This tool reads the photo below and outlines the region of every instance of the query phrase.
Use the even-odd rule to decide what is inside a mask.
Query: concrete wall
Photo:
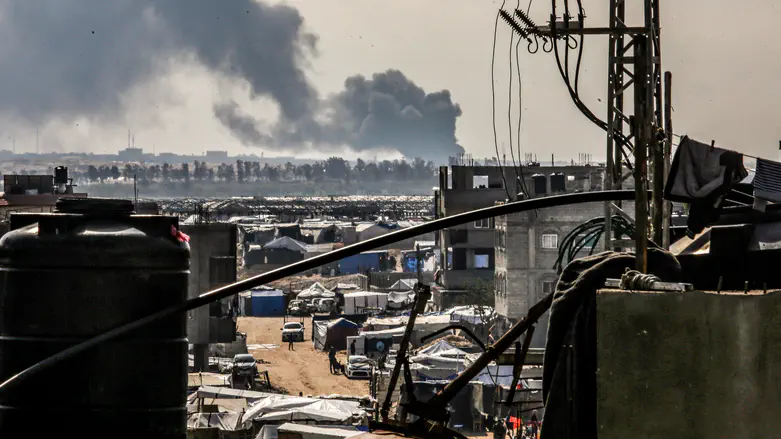
[[[717,439],[778,437],[781,427],[778,405],[781,400],[781,335],[781,293],[718,294],[705,292],[669,293],[629,293],[606,290],[597,294],[597,401],[599,439],[626,438],[700,438]]]
[[[190,236],[191,256],[191,264],[188,288],[188,297],[194,297],[213,288],[210,278],[210,257],[215,256],[237,256],[237,225],[221,223],[206,224],[186,225],[182,226],[182,231]],[[206,344],[210,342],[209,325],[209,307],[205,306],[188,312],[188,340],[194,344]]]

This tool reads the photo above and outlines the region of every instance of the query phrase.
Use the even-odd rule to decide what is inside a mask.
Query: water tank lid
[[[61,198],[56,201],[55,212],[58,213],[95,214],[105,213],[124,214],[131,214],[135,211],[131,200],[102,198]]]

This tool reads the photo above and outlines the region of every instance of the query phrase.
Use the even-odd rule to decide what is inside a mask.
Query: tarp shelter
[[[302,291],[297,295],[297,299],[302,300],[310,300],[316,298],[333,298],[337,295],[325,287],[319,282],[316,282],[306,289]]]
[[[384,293],[370,292],[357,292],[353,293],[348,293],[344,294],[344,299],[343,312],[346,314],[354,314],[367,313],[371,310],[385,310],[388,302],[388,294]]]
[[[393,291],[388,294],[387,301],[388,299],[387,306],[390,309],[402,309],[406,308],[411,307],[414,302],[415,295],[414,291],[408,290],[410,291]],[[397,284],[400,282],[402,281],[398,281]]]
[[[332,346],[338,350],[345,350],[347,346],[347,337],[357,335],[359,331],[358,325],[343,318],[329,321],[318,321],[314,322],[315,327],[314,332],[313,342],[315,349],[326,350],[326,346]]]
[[[452,345],[444,339],[440,339],[433,344],[422,349],[417,352],[417,355],[437,356],[444,357],[457,357],[464,358],[468,353]]]
[[[251,291],[251,308],[248,315],[257,317],[284,316],[286,310],[285,297],[282,290],[270,289],[263,288]]]
[[[417,280],[413,279],[398,279],[390,288],[390,290],[397,291],[409,291],[414,289]]]
[[[497,316],[493,308],[489,306],[484,306],[480,307],[473,305],[468,305],[466,306],[461,306],[455,307],[448,311],[451,317],[451,322],[468,322],[472,324],[479,324],[492,321]]]
[[[347,426],[324,426],[300,424],[288,423],[280,425],[277,429],[278,439],[345,439],[363,433],[355,427]]]

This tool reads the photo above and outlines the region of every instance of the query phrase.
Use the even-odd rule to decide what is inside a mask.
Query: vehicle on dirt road
[[[345,369],[345,374],[349,379],[362,378],[366,379],[370,378],[372,366],[371,360],[367,357],[362,355],[353,355],[348,357]]]
[[[282,329],[282,342],[304,342],[304,327],[302,323],[296,322],[289,322],[284,324],[284,326]]]
[[[293,300],[288,304],[287,314],[293,316],[305,316],[309,314],[307,310],[307,305],[303,301],[299,300]]]
[[[231,382],[233,388],[249,388],[251,389],[254,384],[255,378],[259,377],[259,373],[257,369],[257,362],[251,354],[238,354],[234,356],[231,366]]]

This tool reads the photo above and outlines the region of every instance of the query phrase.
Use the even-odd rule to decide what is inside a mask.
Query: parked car
[[[367,379],[370,378],[372,366],[371,360],[365,356],[361,355],[348,356],[345,374],[349,379],[358,378],[363,378]]]
[[[231,377],[232,387],[237,388],[251,388],[255,378],[259,376],[259,373],[257,369],[257,362],[251,354],[239,354],[235,355],[231,364]]]
[[[303,301],[299,300],[292,300],[288,306],[287,314],[294,316],[300,316],[307,315],[307,308]]]
[[[318,303],[318,311],[322,313],[335,313],[337,305],[335,300],[332,298],[322,298]]]
[[[288,342],[292,340],[294,342],[300,342],[304,341],[304,327],[302,323],[296,322],[289,322],[284,324],[284,326],[282,329],[282,342]]]

